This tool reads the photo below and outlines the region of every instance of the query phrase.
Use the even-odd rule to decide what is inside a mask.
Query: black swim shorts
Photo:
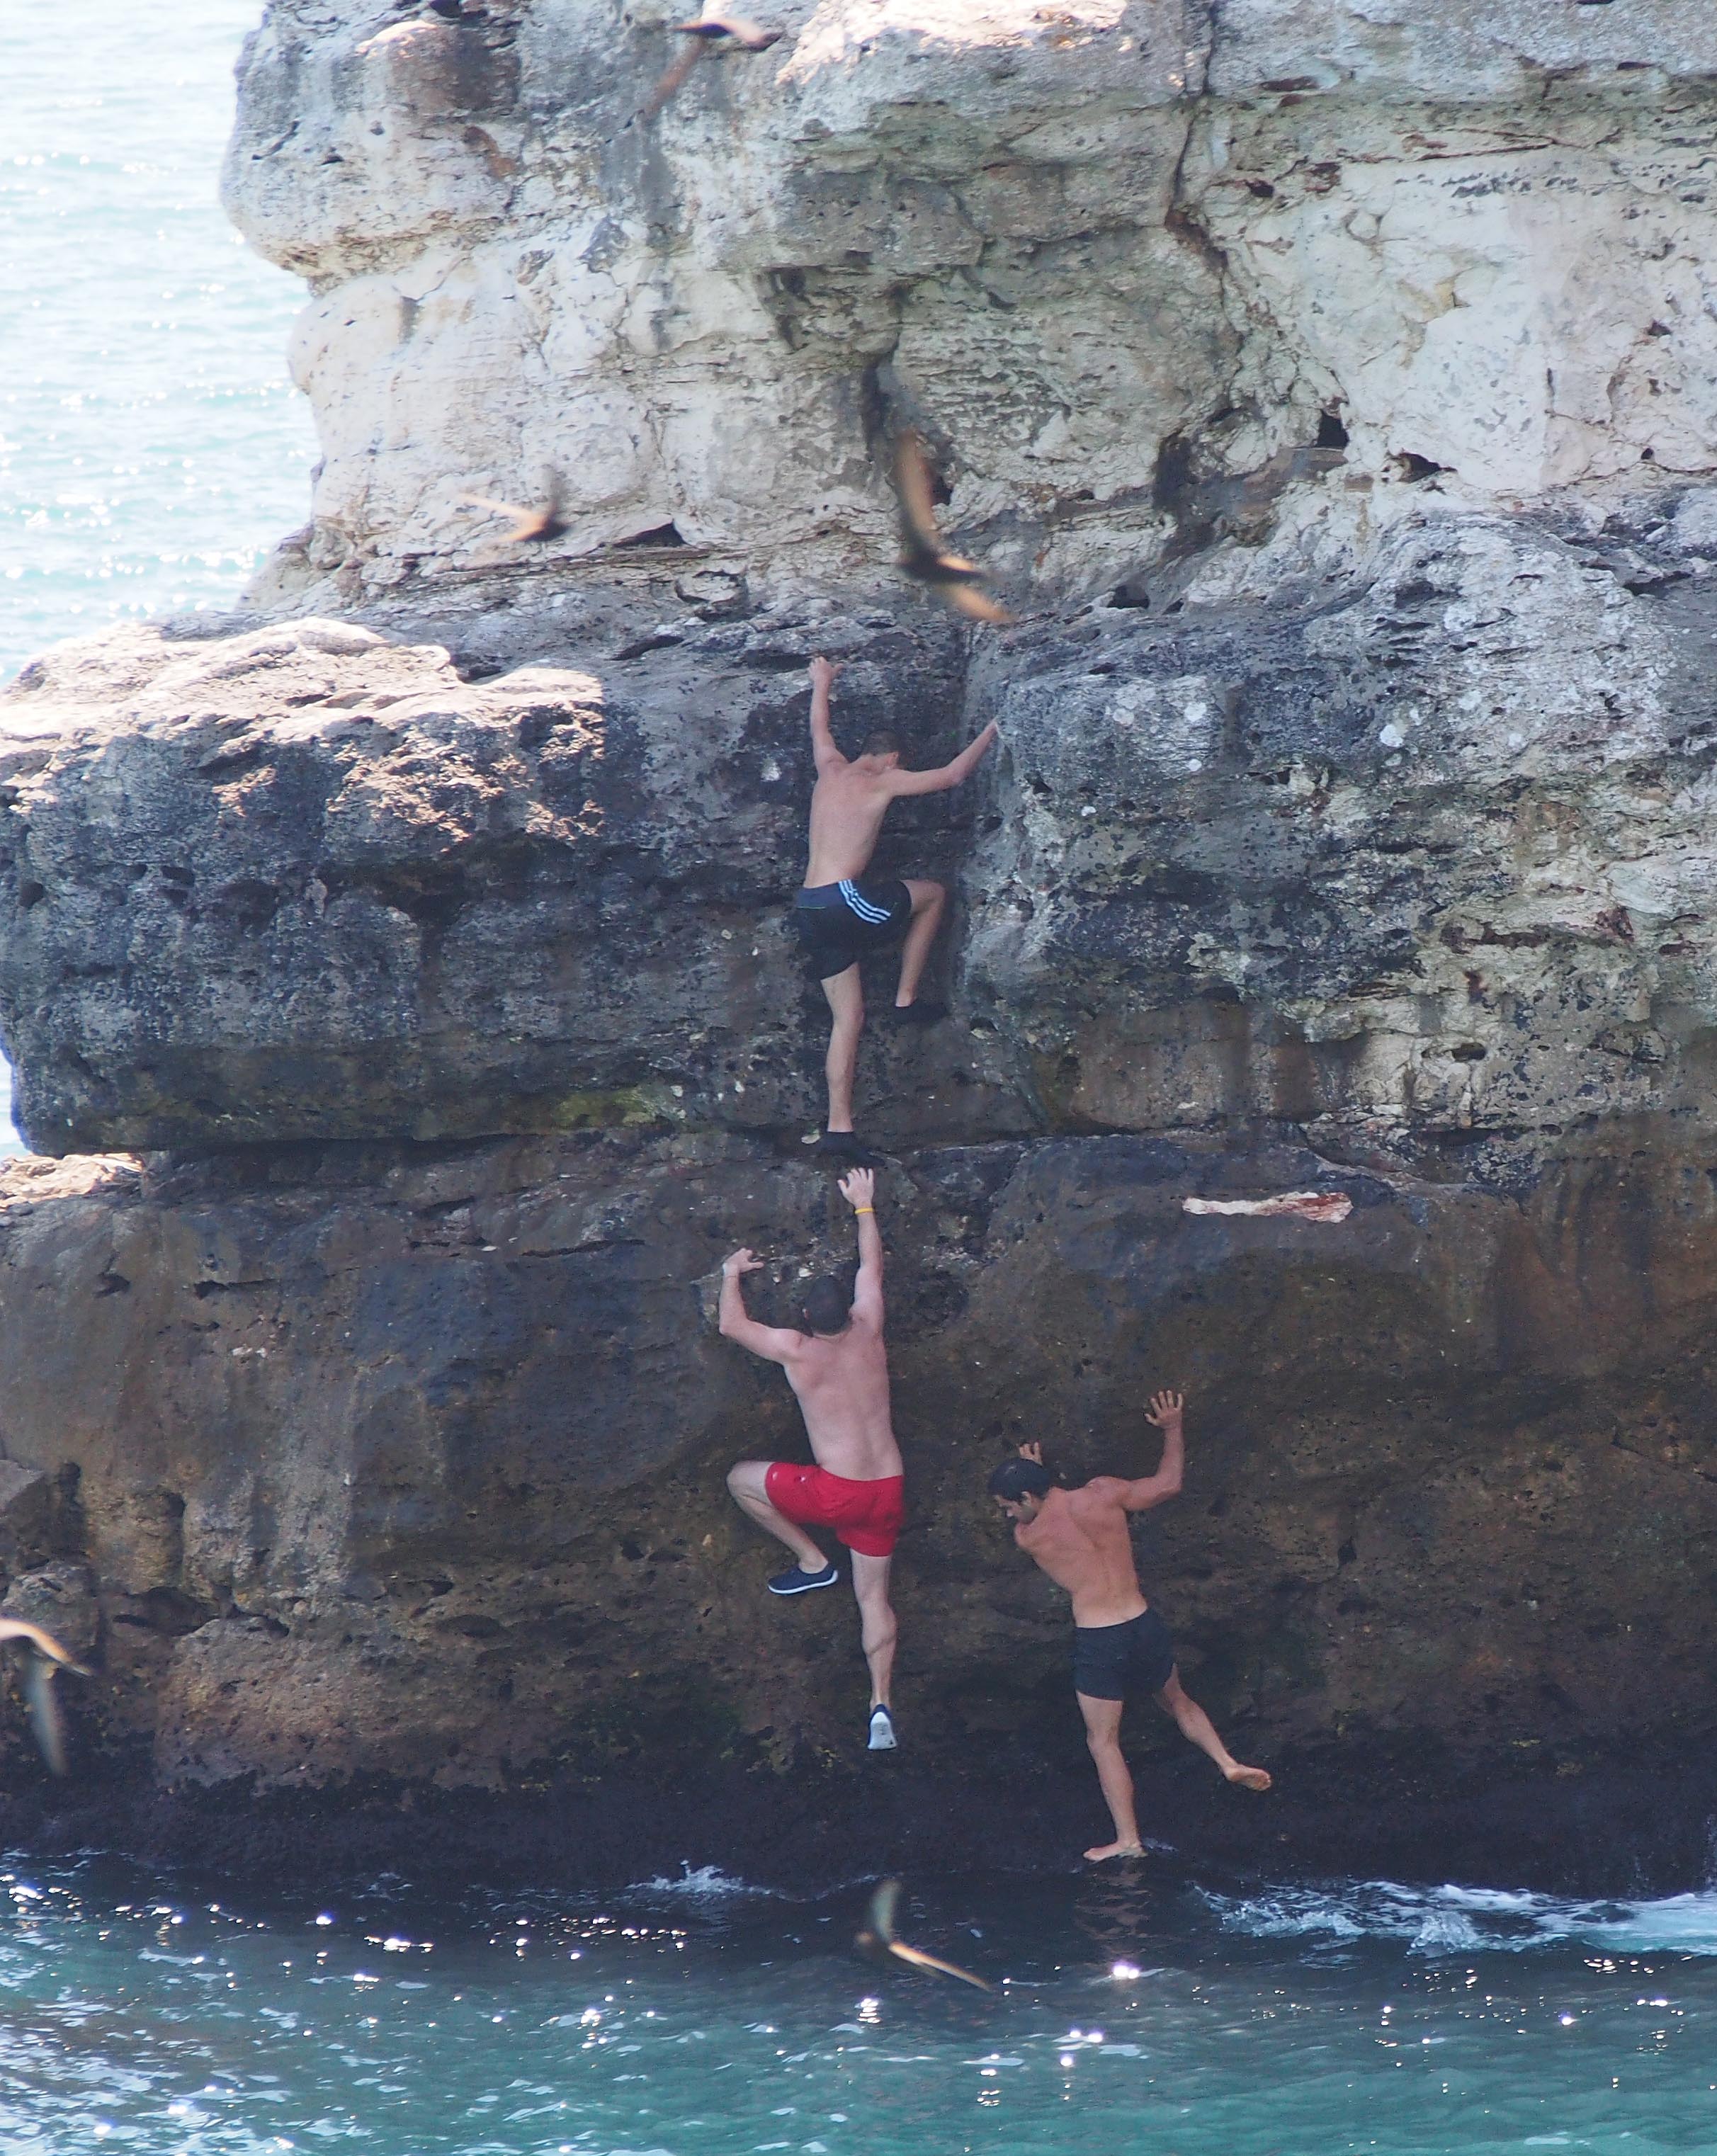
[[[821,981],[845,972],[866,954],[886,948],[901,939],[911,919],[912,902],[906,884],[897,879],[846,879],[834,884],[802,889],[796,898],[793,917],[806,969]]]
[[[1175,1671],[1174,1643],[1167,1625],[1154,1610],[1148,1609],[1128,1621],[1104,1627],[1076,1627],[1073,1670],[1076,1691],[1090,1697],[1113,1700],[1159,1692]]]

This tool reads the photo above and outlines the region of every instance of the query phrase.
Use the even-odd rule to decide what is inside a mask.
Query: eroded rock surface
[[[236,615],[139,628],[46,654],[0,702],[0,1016],[37,1157],[0,1170],[0,1562],[18,1606],[63,1605],[102,1674],[71,1707],[85,1750],[150,1748],[162,1781],[498,1787],[855,1758],[862,1691],[846,1596],[782,1609],[761,1593],[770,1558],[722,1488],[731,1460],[799,1445],[785,1388],[713,1335],[713,1268],[740,1241],[770,1252],[768,1312],[846,1224],[799,1142],[817,1116],[822,1013],[782,930],[801,864],[808,656],[841,658],[839,726],[895,724],[926,763],[997,717],[1003,745],[969,788],[902,818],[878,863],[954,884],[941,1025],[866,1036],[861,1096],[882,1142],[898,1413],[913,1495],[900,1563],[902,1731],[945,1791],[987,1745],[1077,1760],[1062,1604],[997,1530],[982,1475],[1021,1435],[1072,1472],[1149,1466],[1138,1402],[1163,1381],[1192,1394],[1190,1479],[1140,1547],[1198,1695],[1278,1763],[1326,1753],[1564,1771],[1709,1734],[1716,959],[1710,821],[1717,628],[1712,63],[1706,7],[1275,0],[784,0],[770,53],[711,54],[654,119],[641,116],[673,47],[666,1],[401,8],[280,0],[246,52],[228,195],[251,239],[312,285],[294,358],[323,429],[314,513]],[[894,576],[887,441],[909,418],[932,444],[951,536],[982,554],[1020,619],[974,641]],[[536,498],[563,477],[566,536],[510,557],[466,494]],[[1185,1197],[1346,1196],[1343,1220],[1186,1214]]]
[[[3,705],[33,730],[1,762],[17,850],[6,871],[0,1002],[19,1070],[18,1111],[36,1146],[57,1151],[381,1137],[436,1137],[615,1124],[816,1130],[821,1050],[806,1019],[814,998],[783,918],[800,877],[810,766],[804,664],[818,641],[846,658],[841,722],[851,743],[875,724],[892,724],[926,762],[952,753],[959,706],[954,636],[933,618],[904,629],[873,612],[868,620],[707,624],[691,618],[630,660],[594,652],[595,667],[532,665],[466,682],[445,647],[395,644],[356,625],[306,620],[188,644],[147,628],[49,656]],[[871,1091],[879,1133],[948,1138],[1030,1125],[977,1043],[881,1035]],[[971,803],[942,795],[908,808],[890,834],[885,862],[919,873],[952,871]],[[64,729],[51,752],[39,732],[53,717]]]
[[[1717,227],[1709,160],[1714,72],[1704,0],[1616,6],[1475,0],[781,0],[779,45],[711,56],[654,121],[640,116],[671,56],[677,0],[483,5],[388,28],[369,0],[275,5],[246,56],[227,200],[253,242],[316,285],[294,354],[326,445],[313,526],[283,564],[280,588],[337,578],[346,597],[470,558],[494,535],[460,496],[536,489],[550,466],[575,476],[569,554],[662,531],[797,578],[876,572],[889,551],[875,434],[891,407],[912,411],[940,444],[954,491],[951,514],[1018,583],[1062,594],[1157,558],[1241,480],[1267,490],[1320,438],[1345,444],[1344,470],[1320,485],[1386,521],[1429,473],[1470,503],[1510,502],[1550,487],[1708,470],[1717,423],[1717,328],[1707,298]]]
[[[1710,1142],[1717,970],[1711,832],[1717,613],[1705,490],[1585,523],[1576,515],[1407,520],[1362,561],[1336,547],[1313,575],[1298,543],[1259,549],[1244,579],[1167,588],[1173,619],[1099,608],[1062,636],[984,654],[974,711],[1001,723],[1011,765],[1005,812],[981,836],[969,867],[972,927],[964,963],[969,1011],[1018,1043],[1051,1117],[1079,1126],[1154,1129],[1287,1119],[1332,1152],[1489,1180],[1531,1176],[1608,1121],[1654,1117],[1678,1146]]]
[[[0,1174],[0,1324],[15,1356],[0,1429],[15,1479],[46,1475],[6,1547],[13,1595],[85,1597],[102,1675],[72,1699],[85,1744],[152,1742],[162,1778],[301,1784],[357,1775],[499,1788],[542,1775],[856,1753],[865,1698],[846,1594],[782,1605],[763,1590],[772,1561],[722,1487],[733,1459],[799,1449],[785,1384],[712,1331],[718,1258],[743,1240],[774,1253],[753,1306],[784,1319],[800,1265],[850,1255],[850,1224],[833,1188],[753,1140],[605,1133],[380,1157],[309,1150],[137,1173],[116,1162],[64,1194],[28,1167]],[[989,1466],[1029,1435],[1073,1476],[1149,1466],[1137,1407],[1143,1371],[1183,1381],[1194,1399],[1188,1494],[1142,1528],[1139,1554],[1200,1695],[1272,1755],[1339,1732],[1473,1753],[1524,1743],[1575,1763],[1708,1710],[1704,1609],[1717,1528],[1709,1320],[1717,1198],[1703,1168],[1592,1157],[1528,1203],[1330,1168],[1307,1152],[1113,1136],[926,1150],[886,1186],[897,1415],[913,1496],[899,1562],[902,1722],[918,1765],[950,1775],[1004,1738],[1051,1755],[1075,1743],[1063,1601],[1012,1548],[981,1486]],[[1184,1194],[1340,1190],[1355,1208],[1344,1223],[1188,1216]]]

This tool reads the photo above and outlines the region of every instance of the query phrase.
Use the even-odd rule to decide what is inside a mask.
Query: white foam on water
[[[1717,1891],[1704,1890],[1651,1902],[1588,1905],[1578,1913],[1573,1934],[1594,1944],[1630,1953],[1668,1950],[1717,1956]]]
[[[774,1891],[733,1877],[712,1865],[695,1868],[684,1861],[681,1877],[669,1878],[661,1875],[635,1883],[624,1891],[630,1894],[672,1895],[695,1899],[722,1899],[742,1897],[778,1898]]]
[[[1369,1938],[1398,1941],[1411,1953],[1438,1958],[1481,1951],[1524,1953],[1560,1943],[1583,1943],[1627,1954],[1667,1951],[1717,1956],[1717,1891],[1708,1890],[1646,1902],[1577,1901],[1517,1890],[1495,1890],[1445,1886],[1427,1889],[1380,1880],[1324,1888],[1278,1887],[1247,1897],[1202,1893],[1226,1931],[1252,1936],[1339,1943]]]

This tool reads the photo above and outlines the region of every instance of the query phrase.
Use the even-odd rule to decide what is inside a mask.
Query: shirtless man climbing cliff
[[[871,1684],[868,1748],[876,1752],[897,1748],[889,1699],[897,1627],[888,1592],[892,1553],[902,1518],[903,1462],[892,1428],[889,1378],[884,1342],[883,1249],[874,1213],[874,1177],[858,1168],[842,1178],[839,1188],[856,1212],[859,1264],[850,1305],[842,1282],[829,1276],[812,1281],[799,1299],[805,1332],[763,1326],[748,1315],[740,1280],[763,1263],[747,1248],[723,1261],[718,1330],[753,1353],[783,1366],[803,1414],[815,1465],[742,1460],[728,1474],[727,1488],[744,1512],[794,1553],[799,1563],[768,1581],[771,1593],[789,1597],[837,1584],[839,1572],[804,1528],[808,1525],[829,1527],[852,1553],[852,1579]]]
[[[1135,1814],[1134,1783],[1120,1748],[1119,1728],[1127,1697],[1150,1693],[1189,1740],[1210,1756],[1229,1782],[1261,1793],[1271,1788],[1271,1776],[1262,1768],[1240,1764],[1227,1751],[1203,1709],[1181,1687],[1169,1629],[1140,1593],[1128,1527],[1128,1515],[1153,1508],[1180,1493],[1184,1469],[1183,1399],[1166,1389],[1153,1396],[1145,1417],[1164,1434],[1163,1455],[1156,1475],[1133,1480],[1099,1476],[1073,1491],[1059,1489],[1041,1461],[1041,1445],[1030,1443],[991,1475],[988,1488],[1015,1527],[1014,1540],[1072,1599],[1075,1627],[1074,1681],[1088,1742],[1115,1830],[1114,1841],[1083,1852],[1091,1861],[1143,1854]]]
[[[928,772],[902,771],[896,738],[884,731],[869,734],[855,759],[846,759],[835,744],[830,724],[830,693],[836,668],[820,655],[810,661],[810,726],[817,777],[810,811],[810,855],[793,914],[807,968],[821,983],[833,1015],[825,1065],[829,1111],[818,1153],[855,1164],[876,1166],[880,1158],[861,1144],[853,1131],[853,1086],[865,1013],[858,961],[905,937],[895,1005],[897,1014],[913,1011],[923,969],[945,906],[946,889],[934,880],[865,878],[889,804],[902,798],[952,789],[971,774],[997,736],[993,722],[949,763]]]

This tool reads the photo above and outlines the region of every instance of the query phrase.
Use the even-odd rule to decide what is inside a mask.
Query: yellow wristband
[[[869,1206],[863,1206],[854,1209],[856,1217],[860,1214],[874,1214],[875,1208]]]

